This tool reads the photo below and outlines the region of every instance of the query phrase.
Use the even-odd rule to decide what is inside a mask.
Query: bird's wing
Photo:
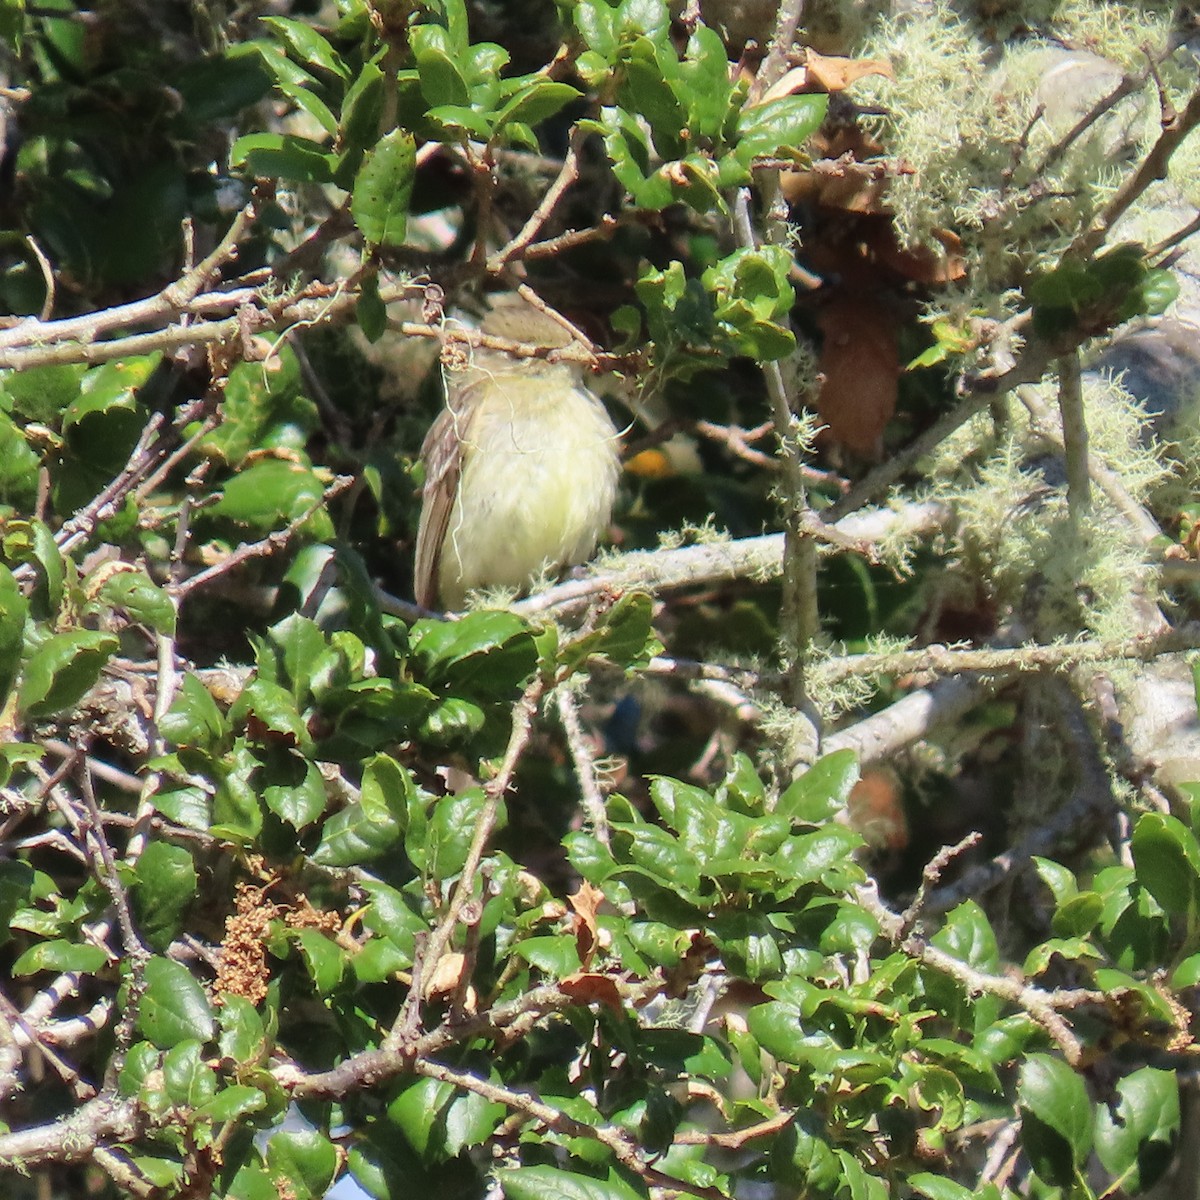
[[[415,551],[414,592],[417,603],[426,608],[436,608],[438,601],[442,550],[461,476],[463,449],[474,407],[468,403],[445,407],[433,423],[422,445],[421,456],[425,466],[422,508]]]

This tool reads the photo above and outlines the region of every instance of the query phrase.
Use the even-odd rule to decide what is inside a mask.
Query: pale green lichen
[[[988,22],[973,19],[973,6],[930,0],[880,22],[858,51],[864,56],[889,59],[896,78],[871,77],[856,84],[856,96],[887,110],[877,129],[888,155],[906,160],[917,172],[894,181],[888,197],[898,235],[907,244],[932,244],[934,230],[951,227],[964,238],[970,290],[980,294],[999,290],[1054,262],[1125,179],[1130,159],[1145,150],[1158,130],[1158,97],[1150,79],[1060,155],[1046,156],[1091,105],[1109,93],[1126,70],[1145,69],[1145,47],[1165,47],[1169,31],[1169,6],[1067,3],[1055,8],[1052,20],[1031,21],[1022,38],[997,44]],[[1188,67],[1182,56],[1162,65],[1169,91],[1182,99]]]
[[[846,654],[848,649],[840,643],[817,649],[811,657],[806,678],[810,699],[825,721],[833,721],[844,714],[860,708],[871,700],[887,677],[883,673],[854,675],[835,677],[823,667]],[[897,637],[884,633],[867,639],[860,653],[889,655],[912,647],[911,639]]]

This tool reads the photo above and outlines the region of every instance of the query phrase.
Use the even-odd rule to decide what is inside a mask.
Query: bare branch
[[[1191,95],[1182,113],[1164,113],[1163,130],[1152,148],[1145,154],[1132,174],[1127,177],[1109,202],[1089,227],[1080,233],[1066,253],[1065,258],[1083,258],[1093,253],[1101,246],[1116,223],[1154,182],[1166,178],[1172,156],[1187,137],[1200,123],[1200,87]]]
[[[594,755],[582,726],[574,697],[565,684],[556,689],[555,697],[560,720],[566,735],[580,789],[584,812],[598,841],[607,846],[611,843],[603,795],[597,778]]]

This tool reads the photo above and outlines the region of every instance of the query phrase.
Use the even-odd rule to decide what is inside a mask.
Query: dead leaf
[[[809,81],[830,93],[842,91],[857,80],[870,75],[877,75],[895,80],[895,74],[889,61],[880,59],[863,60],[836,56],[826,57],[809,48],[806,55],[806,65]]]
[[[822,309],[817,319],[824,337],[818,366],[823,378],[817,402],[818,414],[827,428],[822,437],[875,462],[883,456],[883,432],[895,409],[900,369],[895,316],[891,308],[869,294],[854,292],[835,296]]]
[[[589,967],[599,942],[599,931],[596,919],[597,909],[604,899],[603,893],[585,880],[577,892],[567,896],[575,915],[575,934],[579,959],[585,969]]]
[[[440,958],[424,989],[426,997],[430,999],[453,994],[461,987],[466,977],[467,969],[467,960],[465,955],[460,952],[447,952]]]
[[[618,988],[612,979],[602,974],[586,972],[577,972],[559,981],[560,990],[581,1004],[601,1003],[617,1012],[622,1012],[623,1006]]]
[[[804,67],[797,67],[786,72],[780,79],[764,92],[760,98],[745,107],[751,108],[803,91],[808,84],[808,70]]]
[[[879,75],[891,79],[895,78],[892,66],[888,61],[879,59],[862,60],[836,56],[824,56],[809,48],[805,65],[793,68],[788,71],[755,101],[746,107],[751,108],[798,93],[817,91],[832,93],[841,92],[859,79],[869,75]]]
[[[966,276],[966,266],[961,239],[950,230],[934,230],[933,234],[945,252],[941,254],[931,246],[903,247],[897,241],[893,227],[889,225],[876,230],[865,239],[878,260],[908,280],[929,286],[941,286],[958,281]]]
[[[850,824],[873,848],[900,851],[908,847],[909,829],[903,805],[899,780],[893,771],[881,768],[868,768],[852,789],[847,800],[847,814]]]
[[[818,131],[811,140],[812,157],[820,168],[815,170],[789,170],[781,172],[780,183],[782,192],[791,205],[802,203],[855,213],[882,214],[888,211],[885,201],[889,181],[886,175],[872,178],[855,169],[855,164],[865,164],[883,154],[883,146],[865,131],[853,125],[836,127],[832,132]],[[846,160],[841,170],[831,160]]]

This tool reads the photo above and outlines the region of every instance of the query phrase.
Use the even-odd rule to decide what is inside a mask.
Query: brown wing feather
[[[444,408],[432,425],[422,445],[421,456],[425,466],[423,501],[416,544],[414,574],[414,592],[417,603],[426,608],[436,608],[438,601],[442,550],[461,475],[463,445],[472,410],[470,406],[463,406],[454,411],[449,407]]]

